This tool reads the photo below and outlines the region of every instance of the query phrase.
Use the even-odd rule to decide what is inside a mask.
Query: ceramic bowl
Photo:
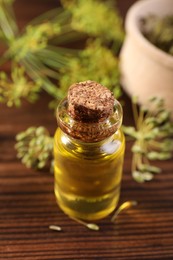
[[[173,15],[173,0],[142,0],[137,2],[129,9],[126,17],[125,22],[126,37],[120,53],[120,59],[121,81],[122,86],[125,90],[130,96],[137,96],[139,103],[147,106],[149,98],[155,96],[164,98],[165,102],[167,108],[173,112],[173,56],[163,51],[156,47],[145,38],[141,32],[140,25],[140,19],[152,14],[162,17],[168,15]]]

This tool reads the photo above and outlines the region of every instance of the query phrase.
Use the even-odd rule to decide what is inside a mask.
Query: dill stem
[[[134,119],[135,125],[138,130],[138,112],[136,103],[132,102],[132,108]]]
[[[136,156],[138,155],[134,154],[133,154],[132,159],[131,168],[132,174],[136,169]]]
[[[144,111],[141,109],[140,108],[139,114],[137,126],[137,129],[140,129],[140,125],[141,126],[144,119]]]

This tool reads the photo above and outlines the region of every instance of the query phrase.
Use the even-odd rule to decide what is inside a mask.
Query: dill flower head
[[[37,81],[33,82],[33,81],[28,79],[25,73],[25,71],[23,67],[21,67],[15,66],[12,71],[11,76],[11,80],[9,77],[5,72],[0,72],[0,102],[6,103],[8,107],[14,106],[12,105],[19,106],[21,103],[21,99],[23,98],[27,98],[27,100],[32,102],[36,100],[39,91],[41,86],[41,82]]]
[[[94,40],[96,41],[89,42],[86,48],[78,53],[80,54],[74,58],[69,59],[68,67],[62,70],[61,71],[62,75],[60,79],[60,86],[63,90],[67,90],[68,86],[69,86],[75,82],[84,81],[88,79],[98,82],[112,90],[117,98],[120,96],[119,77],[118,60],[109,49],[102,45],[99,40]]]
[[[76,0],[70,1],[66,0],[62,0],[62,4],[72,13],[72,28],[77,31],[86,33],[90,35],[95,36],[101,37],[103,41],[114,41],[118,44],[122,43],[124,35],[122,24],[122,21],[115,6],[109,1],[89,0],[85,1],[81,0]]]
[[[21,162],[27,166],[25,167],[31,168],[31,167],[40,169],[43,168],[47,166],[51,168],[53,163],[53,137],[50,137],[49,133],[47,129],[41,126],[39,127],[31,127],[17,135],[16,138],[17,143],[16,143],[15,147],[17,151],[17,156],[23,161]]]

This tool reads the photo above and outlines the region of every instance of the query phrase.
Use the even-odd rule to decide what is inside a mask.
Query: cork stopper
[[[63,131],[70,136],[83,142],[97,142],[102,140],[112,135],[118,130],[121,125],[122,121],[122,109],[120,104],[114,97],[110,90],[98,83],[93,81],[88,80],[88,81],[73,84],[69,88],[67,97],[59,104],[57,111],[57,118],[58,124]]]
[[[104,120],[110,116],[113,112],[114,104],[114,97],[111,91],[102,85],[96,82],[88,80],[89,81],[79,82],[81,83],[76,83],[70,86],[68,92],[68,111],[71,117],[76,120],[82,122],[86,122],[91,123],[96,122],[100,122]]]

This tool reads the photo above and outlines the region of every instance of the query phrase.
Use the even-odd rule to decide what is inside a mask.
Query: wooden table
[[[0,248],[0,260],[8,259],[19,260],[57,260],[55,259],[82,260],[96,259],[105,260],[109,259],[118,260],[138,260],[142,259],[149,260],[154,259],[173,260],[173,162],[172,160],[156,164],[163,168],[163,173],[156,176],[153,181],[145,184],[138,184],[132,179],[130,170],[131,160],[130,144],[127,143],[122,184],[121,198],[120,202],[128,200],[137,200],[139,205],[120,214],[115,224],[111,224],[110,217],[103,220],[99,221],[100,231],[95,232],[87,229],[68,218],[58,207],[55,201],[53,189],[53,176],[46,172],[42,173],[27,169],[16,158],[16,152],[14,148],[16,134],[21,131],[32,125],[38,126],[43,125],[47,127],[53,135],[56,128],[56,121],[51,111],[47,109],[47,105],[50,99],[47,95],[43,94],[38,102],[32,106],[25,101],[20,109],[16,109],[12,108],[8,108],[4,105],[0,105],[0,116],[1,120],[0,131]],[[18,18],[21,26],[37,14],[56,6],[57,0],[47,0],[18,0],[15,5]],[[132,119],[128,98],[126,96],[125,117],[125,122],[130,122]],[[119,2],[120,10],[124,15],[129,5],[135,1],[124,1]],[[48,226],[52,224],[60,225],[63,229],[62,233],[49,230]]]

